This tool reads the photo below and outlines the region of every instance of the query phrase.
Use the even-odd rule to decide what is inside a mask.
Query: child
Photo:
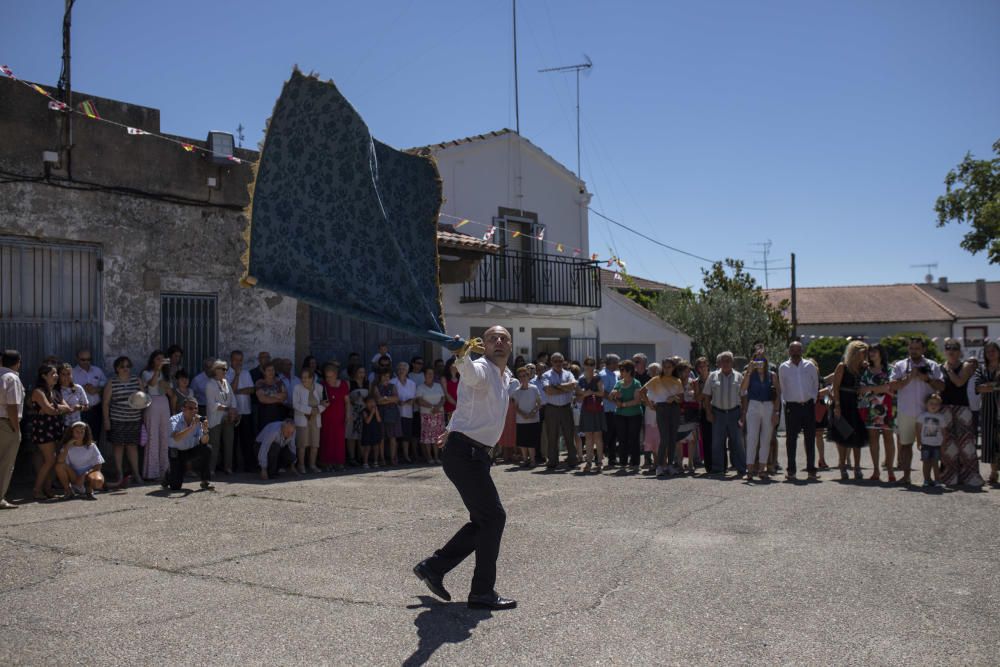
[[[516,409],[516,441],[522,456],[521,467],[534,467],[535,452],[539,449],[541,437],[541,424],[539,415],[542,404],[542,396],[537,386],[531,384],[531,373],[527,367],[517,369],[517,378],[520,384],[512,387],[510,393]]]
[[[380,459],[384,463],[382,448],[383,444],[382,440],[381,417],[374,395],[370,395],[365,398],[364,407],[362,414],[363,420],[361,444],[363,470],[369,468],[369,454],[373,454],[373,467],[378,468]],[[376,452],[371,452],[374,446]]]
[[[72,424],[70,428],[66,429],[61,440],[61,450],[56,463],[56,473],[64,489],[64,499],[72,498],[77,493],[84,494],[88,500],[95,500],[94,490],[103,489],[105,480],[100,470],[104,460],[97,446],[94,442],[90,427],[85,422],[77,421]]]
[[[931,488],[940,485],[940,471],[941,447],[943,440],[943,435],[950,423],[950,412],[941,412],[942,400],[940,394],[932,393],[927,399],[925,404],[926,410],[918,418],[918,426],[916,430],[916,439],[917,447],[921,452],[921,459],[923,463],[923,488]],[[932,469],[934,473],[934,481],[930,480]]]
[[[185,400],[195,396],[190,387],[190,378],[184,369],[179,369],[174,376],[174,390],[172,414],[176,414],[181,411]]]

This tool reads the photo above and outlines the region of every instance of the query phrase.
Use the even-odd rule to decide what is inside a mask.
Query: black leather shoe
[[[470,594],[468,598],[468,607],[474,609],[504,610],[516,608],[517,604],[515,600],[504,598],[494,593],[492,594]]]
[[[427,565],[425,560],[416,565],[413,569],[414,574],[422,581],[423,581],[431,592],[438,597],[446,601],[451,601],[451,597],[447,590],[443,587],[443,577],[436,575]]]

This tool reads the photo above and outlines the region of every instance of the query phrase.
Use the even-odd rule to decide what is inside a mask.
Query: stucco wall
[[[858,337],[868,340],[876,340],[886,336],[902,333],[923,333],[932,338],[937,337],[942,339],[950,335],[951,329],[951,322],[936,322],[880,323],[812,325],[799,325],[797,333],[801,336],[827,336]]]
[[[685,359],[689,358],[691,350],[691,340],[689,336],[672,327],[613,289],[605,288],[603,292],[603,308],[594,314],[595,323],[600,335],[601,344],[655,344],[657,360],[676,354]]]

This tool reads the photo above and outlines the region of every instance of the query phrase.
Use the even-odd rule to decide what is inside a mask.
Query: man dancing
[[[457,403],[446,433],[441,459],[444,472],[457,489],[470,514],[470,520],[434,555],[415,566],[413,572],[437,596],[449,602],[452,598],[443,585],[443,577],[474,551],[477,556],[468,602],[470,608],[498,610],[516,608],[516,601],[499,596],[495,590],[496,567],[506,515],[490,474],[492,449],[502,433],[509,402],[507,389],[512,377],[506,365],[512,350],[512,337],[504,327],[494,325],[485,334],[481,349],[473,339],[457,353],[456,367],[460,374]],[[480,359],[472,360],[467,355],[470,350],[484,353]]]

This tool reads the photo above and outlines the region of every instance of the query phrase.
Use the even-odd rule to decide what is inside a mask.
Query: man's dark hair
[[[169,357],[178,352],[182,354],[185,352],[182,347],[176,344],[172,344],[167,348],[166,352],[166,356]]]
[[[0,365],[1,365],[7,368],[11,368],[19,362],[21,361],[21,355],[17,350],[11,349],[7,349],[2,352],[2,361],[0,361]]]
[[[912,343],[916,342],[921,344],[922,346],[926,347],[926,344],[923,338],[919,336],[912,336],[910,337],[909,338],[908,343]]]

